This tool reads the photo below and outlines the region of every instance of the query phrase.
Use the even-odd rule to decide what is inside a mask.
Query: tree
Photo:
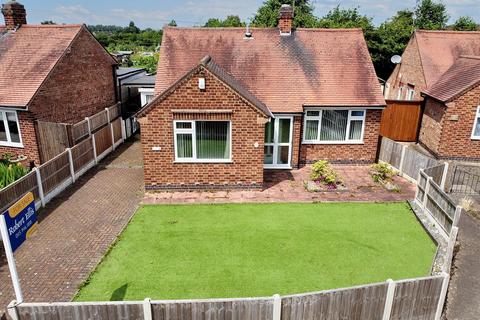
[[[285,2],[284,0],[266,0],[258,10],[252,21],[252,25],[259,27],[276,27],[278,24],[279,11],[281,7]],[[293,27],[315,27],[317,20],[313,13],[313,6],[309,0],[292,0],[292,5],[294,8],[294,16]]]
[[[342,9],[338,6],[331,10],[323,17],[318,21],[317,26],[321,28],[362,28],[364,32],[368,32],[374,30],[374,27],[371,20],[373,19],[359,13],[358,8]]]
[[[445,4],[441,3],[437,3],[432,0],[422,0],[420,4],[415,8],[415,26],[417,29],[434,30],[441,30],[446,28],[449,17],[447,13]]]
[[[168,26],[175,27],[177,27],[177,25],[176,21],[172,19],[168,24]]]
[[[245,26],[245,22],[244,24],[240,19],[239,16],[234,15],[230,15],[224,20],[223,20],[216,18],[211,18],[205,23],[204,27],[240,27]]]
[[[41,24],[42,25],[56,25],[56,23],[54,21],[50,20],[44,20],[46,21],[42,21]]]
[[[140,68],[145,68],[148,73],[154,73],[157,71],[157,67],[159,58],[159,55],[160,54],[156,53],[150,56],[144,56],[140,54],[136,54],[131,57],[132,66]]]
[[[453,29],[459,31],[473,31],[477,30],[477,25],[475,21],[471,17],[467,16],[460,16],[455,22],[453,26]]]
[[[125,31],[127,33],[139,33],[140,31],[141,30],[137,27],[136,27],[134,22],[132,21],[130,21],[129,26],[125,28],[124,32]]]

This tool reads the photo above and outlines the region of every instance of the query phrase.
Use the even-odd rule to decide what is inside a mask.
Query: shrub
[[[1,189],[7,186],[25,175],[30,171],[19,163],[4,163],[7,162],[3,160],[0,164],[0,189]]]
[[[338,184],[342,184],[342,179],[340,175],[336,171],[332,169],[330,163],[325,160],[320,160],[313,164],[312,166],[311,179],[316,182],[325,184],[329,189],[336,189]]]
[[[372,177],[375,182],[378,182],[385,181],[383,182],[392,181],[393,177],[398,173],[387,164],[385,163],[376,163],[371,166],[371,170],[370,173]]]

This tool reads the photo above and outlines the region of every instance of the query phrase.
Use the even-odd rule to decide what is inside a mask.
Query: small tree
[[[456,20],[453,26],[453,29],[459,31],[473,31],[477,30],[478,27],[475,21],[471,17],[467,16],[462,16]]]
[[[422,0],[419,5],[415,9],[415,26],[417,29],[434,30],[441,30],[446,28],[449,17],[447,13],[445,4],[441,3],[437,3],[432,0]]]
[[[294,19],[293,23],[294,27],[315,27],[317,20],[313,13],[313,6],[309,0],[294,0],[290,1],[280,0],[266,0],[258,10],[252,21],[252,25],[259,27],[276,27],[278,24],[278,18],[281,5],[286,3],[290,3],[294,9]]]
[[[211,18],[205,23],[204,27],[242,27],[246,24],[242,22],[239,16],[235,15],[228,15],[225,20],[223,20],[216,18]]]

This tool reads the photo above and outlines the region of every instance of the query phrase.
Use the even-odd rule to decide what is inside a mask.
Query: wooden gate
[[[69,138],[69,124],[58,123],[38,121],[37,122],[36,130],[37,128],[38,145],[41,162],[43,163],[53,158],[64,151],[72,145]]]
[[[381,136],[389,138],[396,141],[415,142],[417,141],[418,132],[421,124],[422,109],[421,107],[422,101],[391,100],[387,100],[387,108],[383,110],[381,122],[380,133]]]

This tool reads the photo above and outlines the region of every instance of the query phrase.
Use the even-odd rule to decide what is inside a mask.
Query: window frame
[[[412,85],[408,85],[407,88],[406,93],[406,97],[405,97],[407,101],[413,101],[414,99],[415,91],[415,87]]]
[[[364,144],[364,135],[366,123],[366,119],[367,109],[362,109],[354,108],[350,109],[334,108],[310,108],[305,110],[304,115],[303,127],[302,144],[322,144],[326,145],[331,144],[350,144],[348,145]],[[346,132],[346,140],[328,140],[324,141],[320,140],[320,136],[322,127],[322,118],[324,110],[338,110],[343,111],[347,110],[348,114]],[[318,121],[318,126],[317,135],[316,139],[312,140],[307,140],[305,136],[306,134],[306,125],[307,121],[311,121],[313,120]],[[361,135],[360,139],[349,139],[351,121],[362,120],[362,126]],[[307,113],[309,111],[319,111],[319,116],[308,116]],[[363,112],[363,116],[353,116],[352,113],[358,111]]]
[[[480,106],[477,106],[477,109],[476,109],[474,121],[471,136],[471,140],[480,140],[480,135],[476,136],[475,133],[475,129],[478,123],[479,123],[480,117]]]
[[[232,148],[233,150],[232,141],[232,120],[174,120],[173,123],[174,145],[174,163],[232,163]],[[229,122],[229,130],[228,134],[229,140],[229,159],[197,159],[196,133],[196,121],[205,122]],[[183,157],[182,158],[178,157],[177,152],[177,134],[192,134],[192,157],[187,158]],[[178,123],[191,123],[191,128],[185,129],[177,129],[176,124]]]
[[[16,110],[4,109],[0,109],[0,113],[4,114],[3,115],[3,120],[5,128],[6,133],[7,141],[1,141],[0,139],[0,146],[12,147],[17,148],[24,148],[20,124],[17,111]],[[14,113],[17,127],[18,127],[19,137],[20,142],[12,142],[11,139],[10,129],[8,126],[7,115],[6,117],[7,112],[10,113]]]

